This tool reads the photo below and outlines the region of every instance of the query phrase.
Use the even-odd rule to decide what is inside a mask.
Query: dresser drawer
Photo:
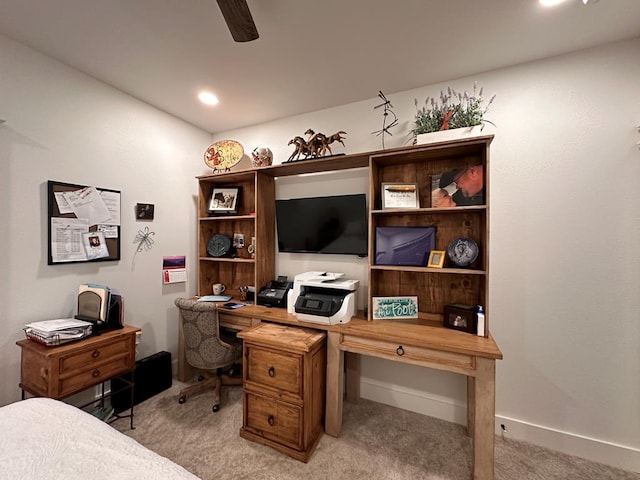
[[[90,369],[79,372],[67,377],[61,376],[59,380],[59,396],[65,396],[74,393],[106,380],[116,375],[126,372],[130,370],[128,363],[127,358],[123,357]]]
[[[298,354],[272,350],[253,345],[246,346],[248,352],[245,363],[246,375],[245,382],[272,390],[276,390],[280,393],[290,394],[297,398],[302,398],[302,387],[303,357]]]
[[[244,428],[253,433],[295,449],[302,449],[302,409],[267,397],[250,393],[245,393],[245,405]]]
[[[59,369],[60,375],[73,371],[92,369],[97,366],[107,361],[120,357],[127,357],[123,360],[128,360],[131,351],[130,338],[122,337],[111,342],[102,344],[95,347],[74,352],[60,358]]]
[[[373,339],[350,335],[344,335],[341,342],[341,349],[346,351],[379,357],[397,361],[402,361],[408,363],[453,371],[457,369],[464,373],[475,369],[475,364],[473,356],[438,350],[422,347],[396,343],[388,341]]]

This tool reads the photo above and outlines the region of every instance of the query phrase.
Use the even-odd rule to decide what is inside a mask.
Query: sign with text
[[[373,319],[413,319],[418,318],[418,303],[417,296],[408,296],[406,297],[373,297]]]

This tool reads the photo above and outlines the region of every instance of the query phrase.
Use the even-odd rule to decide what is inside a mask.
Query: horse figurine
[[[339,131],[328,137],[320,132],[316,133],[313,129],[307,129],[304,134],[308,136],[307,140],[299,136],[295,137],[288,142],[288,145],[295,145],[295,149],[287,161],[288,162],[295,161],[299,159],[301,155],[306,159],[324,156],[328,150],[330,155],[333,155],[330,145],[331,143],[338,142],[345,146],[343,136],[347,133],[343,131]]]

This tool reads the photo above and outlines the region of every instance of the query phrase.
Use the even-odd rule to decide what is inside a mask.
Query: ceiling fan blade
[[[246,0],[216,0],[233,38],[237,42],[245,42],[257,39],[259,35],[248,6]]]

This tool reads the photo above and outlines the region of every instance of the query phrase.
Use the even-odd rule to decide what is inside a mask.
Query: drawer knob
[[[404,349],[403,349],[402,345],[399,345],[396,350],[397,355],[399,356],[403,356],[405,353]]]
[[[275,424],[275,419],[273,415],[269,415],[268,420],[269,425],[272,426]]]
[[[92,354],[92,358],[98,358],[100,354],[99,350],[95,350]]]
[[[92,374],[93,377],[96,378],[99,376],[100,376],[100,371],[97,369],[93,371]]]
[[[271,377],[274,377],[275,375],[275,368],[272,366],[271,366],[268,371],[268,375]]]

